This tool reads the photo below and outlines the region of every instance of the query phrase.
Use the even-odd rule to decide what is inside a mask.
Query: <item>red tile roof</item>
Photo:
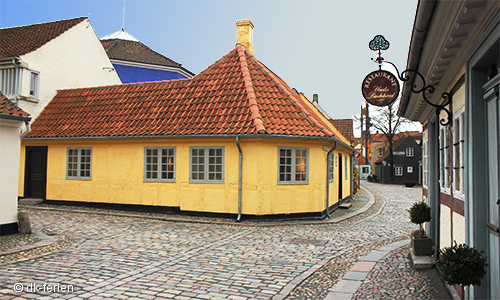
[[[24,119],[30,119],[28,113],[24,111],[16,105],[6,97],[0,93],[0,118],[3,117],[15,118]]]
[[[343,136],[347,138],[351,143],[354,142],[353,127],[353,120],[351,119],[330,119],[330,121],[340,132]]]
[[[29,138],[61,138],[127,136],[210,135],[231,134],[249,134],[266,133],[270,135],[285,135],[319,137],[338,137],[303,101],[294,91],[242,46],[238,45],[236,48],[192,79],[91,88],[59,91],[33,124]]]
[[[40,24],[31,25],[19,27],[15,27],[0,29],[0,58],[20,56],[34,51],[74,26],[87,19],[86,17],[72,19]]]
[[[182,65],[154,51],[142,43],[141,42],[129,41],[118,39],[114,39],[110,40],[102,40],[101,42],[109,58],[112,59],[128,61],[173,67],[182,68]],[[194,75],[194,74],[184,69],[186,71]]]

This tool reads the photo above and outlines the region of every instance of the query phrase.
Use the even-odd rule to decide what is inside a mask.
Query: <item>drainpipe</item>
[[[326,172],[326,194],[327,192],[326,199],[326,214],[329,219],[331,217],[329,211],[330,202],[329,183],[329,158],[331,153],[337,148],[338,144],[336,141],[335,144],[333,148],[328,151],[326,160],[327,162],[326,167],[327,165]]]
[[[237,135],[236,139],[236,143],[239,153],[239,165],[238,184],[238,215],[236,221],[239,222],[241,221],[242,207],[242,161],[243,157],[242,152],[239,141],[239,137]]]
[[[14,99],[13,99],[14,104],[17,104],[18,100],[18,64],[19,57],[13,57],[12,59],[12,63],[13,63],[15,67],[14,82]]]
[[[29,122],[29,120],[25,120],[25,124],[26,128],[25,130],[21,132],[21,138],[23,138],[31,132],[30,120]]]

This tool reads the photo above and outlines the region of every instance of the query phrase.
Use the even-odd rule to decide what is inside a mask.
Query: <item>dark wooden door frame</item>
[[[44,155],[43,156],[43,161],[39,162],[44,170],[44,175],[42,179],[42,183],[43,189],[40,196],[35,196],[38,198],[46,199],[47,172],[47,158],[48,146],[27,146],[25,149],[25,168],[24,191],[24,198],[32,197],[31,184],[30,185],[31,176],[31,172],[30,168],[31,164],[30,162],[31,158],[30,154],[34,151],[42,151]]]

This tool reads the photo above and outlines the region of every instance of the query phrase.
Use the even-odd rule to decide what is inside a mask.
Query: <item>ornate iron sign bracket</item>
[[[411,88],[411,92],[418,94],[422,94],[424,101],[437,109],[436,111],[438,118],[443,110],[446,114],[446,118],[441,118],[439,122],[443,126],[450,125],[452,121],[451,113],[447,107],[452,101],[452,95],[446,91],[440,96],[445,101],[441,104],[436,104],[429,100],[428,96],[430,96],[435,92],[435,87],[431,85],[427,85],[425,78],[418,70],[412,69],[407,69],[399,73],[398,69],[394,63],[385,61],[381,54],[381,50],[387,50],[389,47],[389,42],[381,35],[377,35],[369,44],[369,48],[374,51],[378,51],[377,58],[371,60],[379,63],[379,71],[384,62],[391,64],[395,68],[398,77],[402,82],[406,82],[410,80],[411,74],[415,74],[415,80],[418,76],[422,82],[422,87],[414,83]]]

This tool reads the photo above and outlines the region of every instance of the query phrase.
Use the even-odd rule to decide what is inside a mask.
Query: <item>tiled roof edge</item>
[[[258,133],[267,133],[266,129],[263,123],[263,119],[260,113],[256,99],[255,91],[253,85],[248,66],[246,59],[244,47],[237,45],[237,49],[239,60],[241,65],[243,78],[248,102],[251,113],[251,117]]]
[[[313,125],[319,128],[325,135],[330,136],[334,136],[334,132],[333,132],[325,126],[321,126],[321,122],[316,118],[309,112],[307,110],[299,101],[293,99],[293,95],[285,88],[282,87],[286,84],[281,79],[276,76],[264,65],[259,61],[251,54],[248,51],[249,59],[257,65],[263,74],[269,76],[278,89],[285,93],[290,102],[298,108],[299,108],[302,113],[309,122]]]

